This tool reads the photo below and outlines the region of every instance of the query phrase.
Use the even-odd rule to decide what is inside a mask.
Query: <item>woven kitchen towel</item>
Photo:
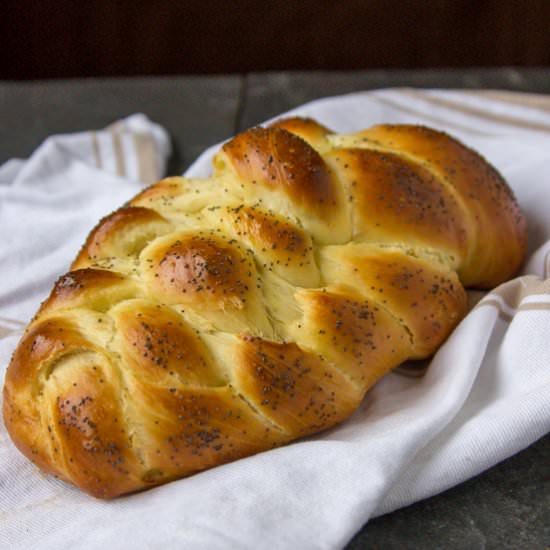
[[[485,295],[469,313],[434,357],[424,378],[407,378],[391,372],[368,393],[360,408],[348,421],[328,432],[148,491],[109,502],[98,501],[57,480],[43,475],[16,451],[0,425],[0,548],[63,549],[78,544],[81,549],[110,547],[127,548],[259,549],[266,548],[330,549],[342,547],[369,518],[435,494],[478,473],[522,449],[550,430],[550,127],[550,97],[491,92],[422,91],[397,88],[319,100],[291,112],[313,117],[337,131],[352,131],[380,122],[423,123],[449,132],[484,154],[509,180],[529,221],[529,258],[520,276]],[[48,292],[56,275],[64,271],[97,218],[118,206],[140,187],[113,173],[133,164],[134,176],[144,173],[141,156],[131,158],[128,146],[104,155],[102,141],[116,143],[108,129],[95,137],[88,133],[49,139],[28,161],[9,163],[0,168],[0,266],[1,286],[0,370],[4,370],[24,324]],[[155,146],[157,174],[167,152],[165,135],[143,118],[125,120],[126,132],[132,137],[131,120],[140,120]],[[212,150],[207,150],[187,172],[194,176],[208,175]]]

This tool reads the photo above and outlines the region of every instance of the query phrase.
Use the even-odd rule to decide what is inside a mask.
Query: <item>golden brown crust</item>
[[[130,206],[135,207],[149,207],[155,200],[159,200],[165,203],[177,197],[181,194],[182,186],[182,178],[178,177],[168,177],[148,187],[134,197],[129,203]]]
[[[317,150],[323,150],[328,144],[326,137],[333,132],[332,131],[311,118],[291,117],[278,120],[271,124],[271,127],[283,129],[291,133],[300,137],[310,145]]]
[[[37,315],[42,315],[50,311],[54,312],[65,307],[72,308],[83,306],[95,310],[101,310],[110,308],[113,302],[130,298],[136,295],[139,291],[135,284],[122,275],[113,271],[85,268],[69,272],[58,279],[48,299],[44,301]]]
[[[332,365],[318,356],[303,351],[295,343],[280,343],[272,342],[255,337],[242,337],[235,368],[236,382],[241,391],[258,411],[286,433],[292,436],[310,434],[332,425],[344,419],[357,407],[363,393]]]
[[[153,250],[149,250],[144,260],[151,260],[148,277],[154,293],[169,303],[200,305],[207,308],[231,308],[242,309],[254,285],[254,264],[240,250],[219,238],[209,235],[181,233],[172,235]]]
[[[168,230],[170,226],[166,220],[154,210],[147,208],[133,206],[123,207],[102,219],[90,234],[76,259],[71,266],[73,270],[90,266],[101,260],[119,257],[126,257],[137,255],[146,242]]]
[[[319,276],[313,255],[313,244],[310,235],[288,219],[278,215],[272,211],[254,207],[240,206],[235,208],[227,207],[214,216],[220,226],[248,247],[253,250],[262,268],[266,270],[271,270],[294,284],[301,286],[316,286],[319,282]]]
[[[412,256],[402,250],[358,245],[350,245],[346,247],[329,247],[323,251],[322,268],[326,280],[332,282],[345,281],[379,306],[390,312],[406,328],[412,340],[413,352],[411,358],[420,358],[432,355],[466,312],[467,304],[467,296],[455,272],[449,270],[433,261],[431,262]]]
[[[215,166],[218,173],[229,169],[239,181],[245,192],[250,198],[275,196],[275,204],[281,209],[286,209],[301,219],[306,228],[321,242],[336,242],[349,239],[349,230],[345,202],[341,187],[336,180],[320,154],[303,139],[283,129],[275,128],[254,128],[237,136],[225,144],[215,160]],[[327,226],[333,233],[327,231]]]
[[[143,485],[135,473],[139,471],[139,460],[136,455],[121,404],[120,386],[113,380],[109,380],[109,373],[98,366],[81,366],[77,377],[59,381],[56,385],[55,391],[50,391],[43,397],[48,400],[51,414],[47,429],[51,439],[54,459],[64,468],[63,477],[71,480],[86,491],[97,497],[110,497],[121,493],[134,491]]]
[[[444,251],[455,258],[455,265],[459,265],[468,252],[468,227],[462,211],[454,196],[423,166],[392,153],[355,148],[333,150],[327,157],[336,172],[349,187],[349,199],[354,205],[353,229],[355,241],[375,241],[395,243],[405,243],[421,247],[433,248]]]
[[[39,322],[29,328],[19,344],[10,363],[10,385],[19,390],[23,389],[28,392],[29,397],[36,395],[39,391],[39,385],[43,380],[44,374],[53,362],[60,357],[81,349],[86,349],[90,347],[90,343],[86,340],[72,322],[61,317],[47,319],[43,322]]]
[[[20,451],[42,468],[103,499],[153,486],[267,449],[332,426],[348,417],[375,381],[406,359],[430,356],[467,312],[464,285],[491,286],[513,275],[522,260],[526,246],[525,224],[514,198],[500,176],[481,157],[445,134],[417,126],[379,126],[351,136],[339,135],[312,120],[294,118],[243,133],[226,144],[215,160],[215,176],[204,181],[170,177],[143,191],[126,206],[102,220],[91,233],[69,273],[60,278],[24,334],[5,375],[3,415],[8,432]]]
[[[237,136],[223,146],[223,151],[235,170],[238,177],[242,180],[271,189],[275,189],[285,194],[300,207],[309,209],[316,214],[337,206],[336,186],[322,158],[313,148],[290,132],[273,129],[255,128]]]
[[[136,427],[134,435],[135,443],[145,463],[141,470],[142,487],[151,486],[184,476],[270,448],[289,440],[288,436],[256,414],[246,402],[239,397],[231,387],[197,388],[190,386],[176,386],[161,388],[131,378],[129,382],[131,390],[130,412],[134,411],[142,417],[142,423]]]
[[[214,368],[212,359],[204,344],[193,330],[178,314],[168,307],[144,300],[128,300],[115,307],[112,313],[116,327],[116,346],[124,363],[135,378],[150,380],[159,385],[169,385],[177,383],[212,386],[219,385],[223,382],[220,373]]]
[[[293,330],[293,335],[299,343],[327,358],[361,388],[369,387],[382,375],[386,372],[388,361],[398,364],[411,354],[411,340],[405,328],[385,309],[375,301],[366,299],[350,288],[339,285],[320,290],[301,290],[297,297],[304,313],[304,317],[297,321]]]
[[[129,442],[122,443],[118,433],[107,436],[112,430],[109,423],[119,397],[110,385],[110,364],[102,351],[85,337],[74,323],[61,317],[54,317],[37,323],[26,332],[13,357],[8,370],[9,383],[4,387],[4,416],[6,425],[18,447],[25,455],[42,468],[72,481],[95,496],[108,496],[135,489],[124,468],[112,471],[113,465],[109,461],[118,453],[131,455]],[[120,429],[126,425],[120,415]],[[84,418],[87,425],[86,430],[80,423]],[[120,458],[118,464],[127,459]]]
[[[513,194],[501,175],[477,153],[446,134],[423,126],[391,125],[379,125],[364,131],[359,134],[377,144],[401,151],[425,164],[436,175],[443,185],[449,186],[458,194],[465,207],[467,223],[471,226],[470,251],[469,256],[459,271],[463,284],[483,288],[491,288],[517,271],[524,258],[527,238],[526,224]],[[505,251],[502,250],[502,243],[507,243]]]

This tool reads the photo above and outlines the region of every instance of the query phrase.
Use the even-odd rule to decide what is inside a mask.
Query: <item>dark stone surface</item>
[[[120,117],[140,111],[168,129],[172,135],[175,153],[169,167],[169,173],[179,173],[206,147],[265,119],[315,98],[368,89],[397,86],[456,88],[491,88],[550,93],[550,69],[476,69],[447,71],[369,71],[349,73],[290,73],[252,74],[245,77],[197,77],[56,81],[29,83],[0,83],[0,163],[14,156],[27,157],[44,138],[53,133],[100,128]],[[550,436],[546,436],[526,450],[471,480],[440,495],[371,521],[348,543],[349,550],[370,549],[550,549]]]
[[[233,134],[241,89],[242,79],[236,76],[222,77],[197,77],[71,80],[26,82],[0,82],[0,163],[14,157],[27,157],[47,137],[52,134],[102,128],[117,119],[136,112],[144,113],[155,122],[164,126],[172,136],[174,151],[169,167],[169,173],[180,173],[207,147]]]
[[[550,549],[550,435],[547,435],[527,449],[470,480],[439,495],[370,521],[349,543],[346,550],[412,550],[423,549],[474,550],[515,550]]]
[[[317,98],[343,94],[363,90],[392,87],[495,89],[501,89],[542,93],[550,93],[550,69],[528,69],[498,68],[493,69],[439,70],[415,70],[335,72],[296,72],[251,74],[246,77],[245,97],[239,120],[239,129],[244,129],[255,125],[280,113]]]

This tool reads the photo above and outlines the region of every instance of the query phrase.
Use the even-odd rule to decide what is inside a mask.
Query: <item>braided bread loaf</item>
[[[405,360],[430,356],[467,311],[464,286],[489,288],[511,276],[521,264],[526,244],[526,225],[511,192],[499,174],[477,154],[445,134],[424,127],[384,124],[353,135],[338,135],[310,119],[286,119],[269,128],[251,129],[225,144],[214,159],[214,177],[202,180],[175,177],[158,182],[99,223],[90,235],[68,274],[60,278],[24,334],[8,369],[4,389],[4,419],[16,447],[40,467],[98,497],[112,497],[162,483],[273,447],[335,425],[352,413],[374,381]]]

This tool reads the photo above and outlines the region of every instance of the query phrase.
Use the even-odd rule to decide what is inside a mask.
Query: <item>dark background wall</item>
[[[18,79],[120,75],[230,73],[271,70],[448,67],[513,65],[523,66],[550,65],[550,0],[316,0],[228,0],[224,1],[110,0],[3,0],[0,4],[0,79]]]

